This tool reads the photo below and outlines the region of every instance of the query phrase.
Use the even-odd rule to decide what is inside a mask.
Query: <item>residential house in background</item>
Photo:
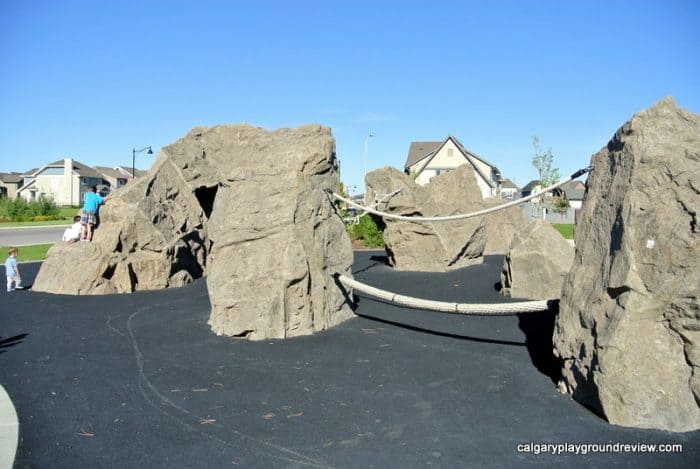
[[[38,169],[23,175],[24,183],[21,188],[17,191],[17,195],[28,201],[38,200],[42,196],[51,197],[58,206],[77,206],[82,203],[83,195],[92,186],[108,185],[108,181],[93,168],[70,158],[66,158],[43,166]]]
[[[11,172],[13,173],[0,173],[0,197],[7,197],[13,199],[17,197],[17,193],[18,189],[22,186],[24,179],[22,175],[23,174]]]
[[[537,193],[541,192],[542,188],[540,180],[532,180],[523,187],[520,192],[520,197],[522,198],[527,197],[533,194],[533,193]]]
[[[108,182],[111,189],[114,190],[124,186],[133,178],[130,169],[127,171],[122,167],[117,167],[113,168],[100,166],[95,166],[95,170],[102,175],[104,179]]]
[[[562,186],[563,194],[569,202],[570,207],[574,209],[579,209],[582,207],[582,203],[585,192],[585,184],[581,181],[575,180],[567,183]]]
[[[501,179],[500,186],[500,197],[506,199],[517,199],[520,191],[516,185],[509,179]]]
[[[453,170],[462,165],[468,164],[473,168],[476,181],[484,197],[500,197],[501,175],[497,167],[469,151],[454,137],[450,135],[442,141],[422,142],[411,142],[407,158],[404,167],[405,172],[415,177],[417,183],[423,185],[428,183],[432,177]]]
[[[24,173],[0,173],[0,196],[6,196],[10,198],[21,197],[28,201],[38,200],[42,195],[52,198],[58,206],[82,205],[83,195],[92,185],[96,186],[99,193],[105,195],[125,185],[133,179],[131,167],[119,166],[113,168],[98,166],[94,168],[71,158],[66,158],[43,166],[39,168],[34,168]],[[136,178],[145,175],[146,171],[136,169]]]
[[[565,197],[569,202],[570,206],[575,209],[581,208],[584,192],[585,194],[585,185],[582,181],[574,180],[565,184],[559,188],[554,190],[552,195]],[[533,180],[521,189],[521,197],[526,197],[532,194],[541,192],[543,188],[539,180]],[[540,202],[540,198],[538,197],[532,200],[535,202]]]

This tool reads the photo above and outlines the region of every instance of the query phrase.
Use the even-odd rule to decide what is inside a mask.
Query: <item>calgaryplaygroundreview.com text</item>
[[[515,449],[519,453],[529,453],[537,455],[546,454],[550,455],[571,454],[584,455],[592,453],[683,453],[683,444],[661,444],[639,443],[552,443],[527,442],[518,444]]]

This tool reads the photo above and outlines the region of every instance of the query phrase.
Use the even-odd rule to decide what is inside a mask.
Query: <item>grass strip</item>
[[[18,262],[23,262],[43,260],[45,259],[49,248],[54,244],[34,244],[36,245],[18,246],[19,253],[17,258]],[[7,258],[8,254],[8,248],[11,246],[0,246],[0,254],[3,260]]]
[[[73,223],[73,217],[79,214],[80,209],[76,207],[61,207],[59,210],[59,216],[62,218],[58,220],[40,221],[8,222],[0,222],[0,227],[13,228],[18,227],[44,226],[63,225],[69,225]]]
[[[574,226],[576,225],[570,224],[552,224],[553,227],[562,234],[562,236],[566,239],[572,240],[574,236]]]

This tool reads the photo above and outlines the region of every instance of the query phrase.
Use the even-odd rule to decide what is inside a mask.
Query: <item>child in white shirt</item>
[[[80,239],[82,226],[80,222],[80,216],[74,216],[74,224],[65,230],[63,236],[63,241],[68,244],[76,242]]]

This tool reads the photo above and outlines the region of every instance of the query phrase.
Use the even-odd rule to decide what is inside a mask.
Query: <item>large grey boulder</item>
[[[214,204],[209,226],[209,239],[213,243],[207,275],[212,312],[209,323],[217,334],[262,339],[268,337],[282,338],[307,334],[330,327],[351,317],[352,312],[340,287],[334,282],[333,274],[350,275],[353,258],[350,240],[327,192],[337,190],[338,184],[334,142],[329,129],[314,126],[292,130],[284,129],[274,133],[240,132],[234,141],[210,132],[199,137],[201,144],[211,148],[223,147],[220,151],[234,160],[235,164],[222,182]]]
[[[576,235],[576,253],[573,267],[564,284],[554,338],[555,353],[563,360],[561,388],[583,403],[596,409],[612,423],[627,426],[682,431],[700,429],[700,228],[696,217],[700,201],[700,116],[678,108],[670,97],[637,114],[620,128],[606,147],[592,157],[592,169]]]
[[[574,256],[574,249],[562,235],[547,222],[542,220],[536,220],[531,223],[522,231],[515,234],[512,244],[505,257],[502,272],[500,277],[502,294],[516,298],[539,300],[560,298],[563,282],[571,267]]]
[[[398,270],[442,272],[481,262],[486,240],[485,224],[482,217],[444,222],[420,222],[404,221],[385,218],[384,240],[390,263]],[[471,169],[464,165],[454,171],[432,178],[430,183],[424,186],[418,185],[407,175],[389,166],[366,174],[366,182],[370,199],[383,200],[386,195],[401,190],[376,208],[386,212],[410,216],[442,216],[469,212],[480,208],[481,195]]]
[[[199,182],[188,180],[181,168],[187,165],[176,156],[171,156],[171,147],[165,147],[147,175],[117,191],[100,210],[101,225],[96,229],[92,243],[56,244],[50,249],[33,285],[33,290],[65,294],[97,294],[120,293],[180,286],[202,276],[206,269],[206,260],[210,244],[206,239],[206,226],[207,216],[199,198]],[[211,183],[216,188],[214,169],[204,165]]]
[[[486,244],[484,250],[484,255],[502,255],[506,253],[510,247],[516,235],[526,230],[528,226],[528,222],[519,206],[516,206],[505,209],[501,209],[490,213],[484,216],[486,232]],[[488,198],[483,200],[482,204],[483,208],[487,209],[507,203],[508,200],[493,198]]]
[[[102,222],[91,243],[57,244],[50,250],[33,286],[34,290],[72,294],[121,293],[182,285],[205,275],[212,309],[209,323],[215,333],[254,339],[279,338],[308,334],[335,325],[352,316],[344,292],[334,280],[333,274],[350,275],[352,256],[350,242],[326,192],[337,188],[338,178],[333,138],[328,128],[308,126],[271,132],[245,125],[194,128],[188,135],[163,149],[148,174],[117,192],[101,210]]]

